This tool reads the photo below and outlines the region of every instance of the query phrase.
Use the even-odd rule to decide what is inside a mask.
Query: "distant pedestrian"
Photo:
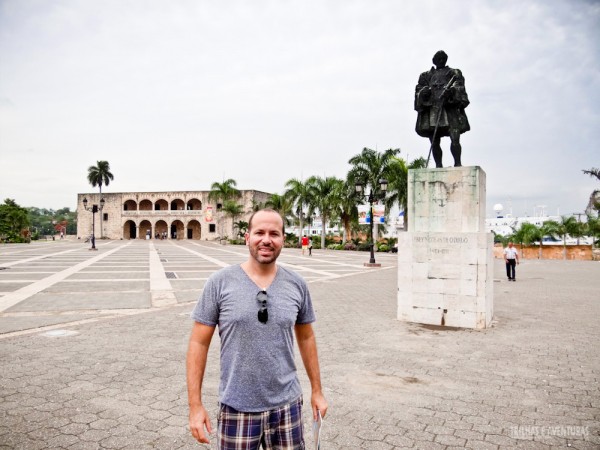
[[[519,264],[519,258],[517,249],[513,246],[513,242],[509,242],[507,247],[504,251],[504,257],[506,266],[506,270],[508,281],[516,281],[515,274],[516,265]]]
[[[309,238],[309,242],[308,246],[309,256],[312,256],[312,249],[313,247],[312,240],[313,239]]]
[[[307,236],[305,235],[304,234],[301,240],[302,251],[302,255],[304,255],[306,250],[308,249],[309,240]]]

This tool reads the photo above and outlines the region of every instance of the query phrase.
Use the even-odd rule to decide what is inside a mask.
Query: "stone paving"
[[[364,268],[367,253],[313,250],[314,257],[302,257],[299,250],[285,250],[279,260],[300,272],[309,281],[317,314],[316,328],[325,390],[331,407],[324,424],[322,449],[511,449],[600,449],[600,353],[596,320],[600,311],[600,263],[571,261],[526,261],[517,268],[517,283],[507,283],[500,260],[495,263],[495,319],[491,328],[484,330],[445,329],[396,321],[397,259],[393,254],[376,254],[382,268]],[[216,448],[197,444],[188,433],[184,359],[191,325],[189,314],[210,272],[246,259],[246,248],[191,241],[98,241],[96,253],[80,242],[57,241],[24,246],[0,245],[0,449],[171,449]],[[218,338],[214,339],[204,385],[204,399],[215,421],[218,384]],[[307,448],[312,448],[311,421],[306,413]],[[299,360],[301,381],[308,396],[310,387]]]

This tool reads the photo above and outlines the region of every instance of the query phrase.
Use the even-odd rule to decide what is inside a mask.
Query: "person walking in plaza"
[[[506,266],[506,270],[508,281],[516,281],[515,276],[516,265],[519,264],[519,258],[517,249],[513,246],[513,242],[509,242],[508,247],[504,249],[504,258]]]
[[[301,239],[302,255],[305,255],[305,250],[307,250],[308,249],[309,239],[306,235],[303,235]]]
[[[312,240],[313,239],[309,238],[308,248],[309,254],[309,256],[312,256],[312,251],[313,245]]]
[[[195,439],[202,443],[209,443],[208,433],[212,433],[212,425],[202,401],[202,387],[208,352],[214,330],[218,325],[221,342],[220,361],[219,412],[217,418],[217,448],[221,450],[243,450],[268,449],[292,450],[304,448],[302,417],[302,392],[294,361],[294,334],[311,386],[311,400],[312,416],[316,420],[319,413],[324,418],[329,407],[322,391],[316,341],[312,326],[315,318],[311,297],[305,281],[296,273],[276,263],[284,242],[284,222],[275,210],[264,209],[256,212],[250,217],[245,239],[249,250],[248,259],[241,264],[223,268],[209,277],[200,298],[191,315],[195,322],[190,337],[187,358],[187,378],[190,430]]]

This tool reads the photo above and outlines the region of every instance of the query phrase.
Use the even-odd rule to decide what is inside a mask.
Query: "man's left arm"
[[[311,398],[311,403],[313,414],[313,419],[316,420],[318,409],[324,418],[328,408],[327,402],[322,392],[319,363],[317,351],[316,340],[312,326],[309,322],[308,324],[299,324],[295,325],[295,333],[299,349],[311,386],[312,393]]]

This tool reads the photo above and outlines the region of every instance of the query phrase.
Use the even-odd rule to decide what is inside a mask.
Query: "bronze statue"
[[[451,152],[454,158],[454,167],[461,167],[461,155],[460,134],[470,130],[470,126],[464,110],[470,103],[465,89],[464,78],[460,70],[451,68],[446,66],[448,55],[440,49],[433,57],[434,67],[420,75],[415,91],[415,101],[414,106],[418,114],[416,126],[416,131],[420,136],[429,138],[431,144],[430,151],[433,155],[437,167],[442,168],[442,151],[440,145],[440,139],[444,136],[449,136],[451,140]]]

